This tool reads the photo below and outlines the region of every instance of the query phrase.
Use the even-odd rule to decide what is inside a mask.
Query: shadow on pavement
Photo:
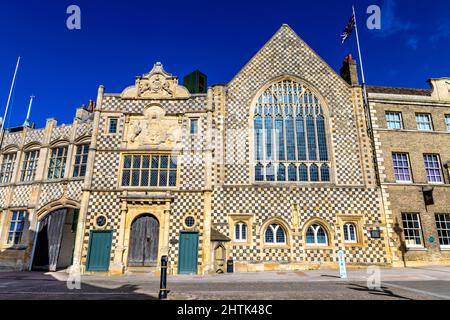
[[[37,272],[28,272],[17,275],[0,274],[0,300],[157,300],[157,292],[153,295],[137,292],[142,289],[139,285],[125,284],[115,288],[107,288],[81,282],[81,289],[69,289],[67,281],[57,279],[51,275]]]
[[[389,297],[401,299],[406,300],[413,300],[413,299],[398,295],[392,292],[392,291],[385,287],[381,287],[381,290],[372,290],[365,286],[356,284],[349,284],[354,287],[348,287],[349,289],[362,292],[366,292],[369,294],[379,296]]]
[[[337,278],[340,279],[341,277],[340,276],[326,275],[321,275],[321,277],[333,278]]]

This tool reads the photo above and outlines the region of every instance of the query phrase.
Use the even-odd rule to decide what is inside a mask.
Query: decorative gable
[[[185,87],[178,85],[178,78],[166,72],[160,62],[157,62],[149,73],[139,77],[137,77],[135,86],[129,87],[123,91],[121,97],[125,99],[128,98],[153,99],[186,99],[190,97],[189,91]]]

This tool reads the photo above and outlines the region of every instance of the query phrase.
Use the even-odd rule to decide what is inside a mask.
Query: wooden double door
[[[158,221],[153,215],[143,215],[135,220],[131,226],[129,254],[128,259],[128,266],[135,267],[151,267],[157,265],[159,241],[159,232],[160,226]]]

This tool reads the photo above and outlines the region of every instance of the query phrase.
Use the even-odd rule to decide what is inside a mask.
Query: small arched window
[[[272,224],[267,227],[265,234],[265,242],[268,244],[286,244],[286,235],[284,229],[278,224]]]
[[[308,245],[327,246],[328,244],[328,236],[326,231],[325,228],[318,224],[314,224],[310,226],[309,226],[307,230],[306,237],[306,242]]]
[[[344,241],[347,243],[356,243],[357,241],[357,237],[356,228],[354,224],[352,223],[348,223],[344,225]]]
[[[247,241],[247,226],[246,224],[242,222],[239,222],[235,224],[234,232],[235,236],[235,241],[238,242],[242,242]]]
[[[326,128],[326,120],[323,105],[315,94],[303,84],[289,79],[285,79],[271,84],[258,98],[253,112],[254,130],[254,157],[255,163],[253,168],[256,182],[276,182],[280,183],[299,182],[330,182],[330,171],[331,165],[328,152]]]

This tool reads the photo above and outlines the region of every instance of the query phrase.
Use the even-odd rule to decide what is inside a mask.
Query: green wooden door
[[[198,249],[199,235],[195,232],[181,232],[180,236],[179,249],[179,253],[178,274],[197,274]]]
[[[87,271],[104,272],[108,271],[109,269],[112,239],[112,231],[92,231],[90,237],[88,254],[87,259]]]

